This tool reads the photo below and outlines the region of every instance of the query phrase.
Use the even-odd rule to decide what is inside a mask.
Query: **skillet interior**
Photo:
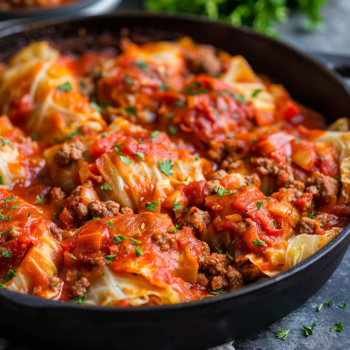
[[[22,341],[27,345],[32,342],[34,347],[53,348],[63,346],[93,348],[105,346],[118,349],[132,349],[140,345],[147,349],[202,349],[228,341],[234,338],[245,336],[280,319],[302,304],[322,286],[338,266],[350,242],[349,225],[339,236],[323,249],[302,263],[272,279],[246,287],[239,291],[211,299],[185,304],[135,309],[93,307],[58,303],[34,297],[17,294],[3,290],[0,291],[0,312],[9,316],[0,319],[1,335],[7,338],[14,338],[16,342]],[[132,40],[140,43],[151,40],[172,40],[184,35],[190,35],[197,43],[208,43],[234,54],[242,54],[252,65],[255,70],[283,83],[296,100],[323,113],[329,123],[340,117],[350,117],[350,95],[338,79],[321,65],[283,44],[246,29],[238,29],[225,24],[217,24],[206,20],[188,17],[134,13],[99,17],[55,24],[43,24],[11,28],[0,32],[0,60],[4,61],[32,40],[50,40],[63,52],[80,52],[86,49],[100,49],[117,44],[121,28],[129,27]],[[78,37],[79,28],[86,28],[86,36]],[[32,337],[18,339],[18,330]]]

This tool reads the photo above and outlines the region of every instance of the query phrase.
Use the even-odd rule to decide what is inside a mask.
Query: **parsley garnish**
[[[263,201],[258,201],[260,202],[256,202],[256,206],[259,211],[261,207],[262,207],[263,203]]]
[[[312,214],[307,214],[306,216],[311,219],[315,219],[315,216],[311,215]]]
[[[0,138],[0,139],[4,145],[9,145],[13,148],[14,148],[13,144],[6,138]]]
[[[265,245],[265,242],[259,239],[256,239],[252,242],[254,246],[261,246]]]
[[[215,248],[218,252],[218,253],[222,254],[223,252],[223,251],[220,247],[216,246]]]
[[[340,323],[337,323],[333,326],[335,327],[330,328],[330,331],[336,331],[340,332],[344,330],[344,326],[342,322],[338,322]]]
[[[269,196],[265,198],[269,199],[267,200],[271,200],[273,198]]]
[[[131,243],[137,244],[141,244],[142,242],[131,237],[129,239]]]
[[[144,154],[139,152],[135,152],[134,154],[138,157],[143,160],[145,158]]]
[[[118,243],[117,244],[122,242],[123,241],[127,239],[125,236],[121,235],[114,235],[114,243]]]
[[[112,255],[109,255],[105,256],[105,257],[107,264],[110,264],[116,256],[116,254]]]
[[[6,199],[3,200],[4,203],[13,201],[18,202],[17,198],[15,197],[17,196],[12,195],[10,198]]]
[[[339,177],[335,177],[333,178],[339,182],[341,182],[341,179]]]
[[[83,304],[85,302],[86,298],[86,294],[85,294],[81,296],[79,296],[73,299],[73,302],[77,304]]]
[[[32,140],[33,141],[34,141],[38,140],[38,136],[35,134],[31,134],[30,136]]]
[[[120,152],[117,152],[117,153],[120,157],[123,163],[124,163],[129,166],[131,165],[130,159],[126,156],[122,155],[124,154]]]
[[[160,205],[156,202],[147,202],[145,206],[146,211],[147,210],[151,210],[153,212],[156,210],[152,209],[157,206],[158,206]]]
[[[145,71],[146,71],[150,68],[149,67],[145,62],[141,60],[136,60],[134,64],[138,66],[141,69]]]
[[[108,189],[108,191],[112,190],[112,189],[107,182],[103,182],[105,183],[101,186],[101,189],[107,191]]]
[[[57,283],[50,283],[51,286],[57,286],[59,284]]]
[[[162,83],[161,84],[159,87],[160,89],[165,91],[169,91],[170,89],[166,84]]]
[[[70,255],[72,259],[77,260],[77,258],[72,254]]]
[[[125,110],[127,114],[132,115],[134,115],[135,117],[136,113],[136,107],[134,106],[127,106],[129,107],[125,107],[124,110]]]
[[[99,137],[103,137],[108,138],[109,137],[109,133],[106,132],[100,135],[102,136]]]
[[[182,209],[182,205],[177,202],[176,197],[173,204],[173,209],[174,211]]]
[[[313,331],[316,326],[317,326],[316,322],[315,321],[311,327],[306,326],[302,326],[304,329],[306,337],[307,336],[309,336],[313,334]]]
[[[253,96],[254,98],[258,96],[257,95],[261,92],[263,91],[260,89],[255,90],[252,94],[252,98]]]
[[[101,108],[95,101],[91,101],[89,104],[91,108],[98,112],[101,112],[102,109]]]
[[[327,306],[332,306],[333,304],[334,303],[330,300],[328,300],[327,304],[329,305]]]
[[[248,216],[246,212],[244,210],[242,213],[242,217],[245,218],[249,217]]]
[[[155,131],[150,134],[150,138],[153,139],[157,137],[161,132],[157,130]]]
[[[1,185],[5,184],[3,183],[3,179],[1,175],[0,178],[0,185]]]
[[[220,289],[218,290],[209,292],[213,295],[219,295],[225,291],[224,289]]]
[[[203,84],[199,83],[195,83],[193,84],[192,84],[185,89],[185,92],[190,95],[197,95],[205,93],[207,93],[207,90],[205,88],[201,88],[197,90],[193,90],[196,88],[197,88]]]
[[[12,278],[16,277],[16,273],[15,275],[16,270],[9,269],[5,277],[5,282],[9,282]]]
[[[92,220],[93,222],[102,218],[98,217],[93,217]]]
[[[128,74],[126,74],[126,76],[124,80],[126,84],[131,85],[133,85],[133,79],[128,76]]]
[[[0,284],[0,288],[6,288],[7,286],[1,283]]]
[[[168,125],[167,128],[169,134],[171,135],[175,135],[177,134],[179,130],[178,127],[177,127],[173,125]]]
[[[173,229],[168,231],[171,233],[175,233],[179,231],[177,229]]]
[[[295,139],[297,142],[301,142],[301,138],[299,137],[295,137]]]
[[[157,161],[158,166],[159,165],[161,172],[168,176],[172,176],[173,174],[171,171],[173,167],[172,161],[170,160],[164,160],[162,164],[160,161]]]
[[[57,87],[58,90],[64,92],[68,92],[72,90],[72,86],[70,82],[67,82]]]
[[[66,141],[68,141],[73,137],[78,135],[82,135],[81,131],[77,130],[78,131],[75,131],[67,135],[66,136]]]
[[[12,255],[13,254],[9,251],[6,251],[2,252],[1,256],[6,258],[10,258]]]
[[[338,306],[343,309],[346,309],[347,305],[345,302],[343,302],[338,305]]]
[[[178,99],[177,101],[176,99],[175,105],[179,107],[183,107],[181,108],[185,107],[185,103],[180,99]]]
[[[18,205],[15,205],[11,207],[11,210],[14,210],[18,208]]]
[[[276,333],[275,336],[279,339],[286,340],[287,337],[290,330],[290,329],[286,330],[278,330],[274,332]]]
[[[319,312],[322,308],[323,304],[320,304],[318,308],[317,307],[317,312]]]
[[[135,249],[136,254],[137,258],[138,256],[142,256],[143,254],[143,252],[139,246],[136,246]]]
[[[40,195],[39,197],[35,202],[35,204],[39,204],[43,202],[44,200],[45,202],[45,198],[46,199],[44,195]]]

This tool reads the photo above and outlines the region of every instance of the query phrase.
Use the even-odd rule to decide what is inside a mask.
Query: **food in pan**
[[[53,7],[63,5],[71,2],[80,1],[78,0],[0,0],[0,10],[4,11],[14,9],[21,9],[26,8],[28,9],[42,7]]]
[[[350,205],[350,143],[349,120],[341,118],[327,129],[323,116],[297,103],[282,86],[255,72],[244,58],[217,51],[211,46],[194,44],[188,37],[176,42],[158,42],[136,45],[125,37],[120,40],[120,51],[88,52],[81,56],[63,55],[45,42],[35,43],[23,49],[1,68],[0,85],[0,181],[0,287],[53,300],[93,305],[132,306],[173,304],[207,298],[233,291],[247,284],[274,276],[306,259],[331,241],[349,223]]]

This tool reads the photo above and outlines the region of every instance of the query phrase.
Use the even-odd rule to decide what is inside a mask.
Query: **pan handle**
[[[315,59],[323,64],[329,69],[339,76],[344,83],[345,87],[350,91],[350,56],[346,56],[334,54],[329,54],[313,52],[308,52],[308,55],[312,56]]]

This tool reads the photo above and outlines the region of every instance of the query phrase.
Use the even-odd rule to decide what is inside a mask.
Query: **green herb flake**
[[[113,241],[118,244],[125,240],[127,240],[127,237],[126,237],[122,235],[114,235],[114,239]]]
[[[70,82],[65,82],[65,83],[57,87],[58,90],[64,92],[68,92],[72,91],[72,86]]]
[[[147,210],[151,210],[152,212],[156,211],[154,209],[154,207],[159,206],[159,203],[155,202],[147,202],[145,206],[146,211]]]
[[[91,108],[98,112],[101,112],[102,108],[94,101],[91,101],[89,104]]]
[[[329,305],[327,306],[332,306],[333,304],[334,303],[330,300],[328,300],[327,304]]]
[[[124,80],[126,84],[131,85],[133,85],[133,79],[128,76],[128,74],[126,74],[126,76]]]
[[[330,331],[336,331],[340,332],[344,330],[344,326],[342,322],[338,322],[340,323],[335,323],[334,327],[330,328]]]
[[[78,131],[75,131],[67,135],[66,136],[66,141],[71,141],[69,140],[75,136],[82,135],[81,131],[77,130]]]
[[[175,105],[182,108],[185,107],[185,104],[182,100],[178,99],[177,101],[176,99]]]
[[[10,145],[13,149],[14,147],[11,141],[10,141],[6,138],[0,138],[0,139],[4,146],[6,145]]]
[[[127,114],[135,116],[136,114],[136,106],[127,106],[129,107],[125,107],[124,109]]]
[[[269,196],[265,198],[269,199],[267,200],[272,200],[272,197]]]
[[[129,157],[123,155],[123,153],[117,152],[117,153],[120,157],[120,158],[124,164],[128,165],[129,166],[131,165],[131,161],[130,161]]]
[[[216,246],[215,248],[218,253],[222,254],[223,252],[223,251],[220,247]]]
[[[110,264],[116,256],[116,254],[112,255],[109,255],[105,256],[105,261],[106,259],[107,264]]]
[[[136,256],[138,257],[143,255],[143,253],[142,249],[138,246],[135,247]]]
[[[261,207],[262,207],[263,203],[263,201],[258,201],[260,202],[256,202],[256,206],[259,211]]]
[[[275,331],[275,336],[279,339],[281,339],[285,341],[289,333],[290,329],[286,330],[279,330]]]
[[[130,242],[134,244],[141,244],[142,242],[131,237],[130,239],[129,237]]]
[[[295,137],[295,139],[297,142],[301,142],[301,138],[299,137]]]
[[[0,176],[0,185],[4,185],[2,176]]]
[[[265,242],[259,239],[256,239],[252,242],[254,246],[264,246],[265,244]]]
[[[173,204],[173,209],[174,211],[182,209],[182,205],[181,204],[177,202],[176,197]]]
[[[260,89],[258,89],[256,90],[252,93],[252,97],[256,98],[259,93],[263,91]]]
[[[155,131],[150,134],[150,138],[153,139],[157,137],[161,132],[157,130]]]
[[[347,305],[345,302],[343,302],[338,305],[338,306],[343,309],[346,309]]]
[[[172,176],[174,174],[171,171],[174,166],[173,165],[171,160],[164,160],[162,164],[160,161],[157,161],[158,166],[159,165],[161,172],[168,176]]]
[[[71,258],[75,260],[77,260],[77,258],[72,254],[70,254]]]
[[[249,217],[248,216],[246,212],[244,210],[242,213],[242,217],[245,218]]]
[[[307,214],[306,216],[311,219],[315,219],[315,216],[311,215],[312,214]]]
[[[93,222],[102,218],[98,217],[93,217],[92,220]]]
[[[35,134],[31,134],[30,136],[32,141],[37,141],[38,140],[38,136]]]
[[[141,60],[138,60],[133,63],[141,69],[145,71],[146,71],[150,68],[149,67],[145,62]]]
[[[339,177],[335,177],[333,178],[339,182],[341,182],[341,179]]]
[[[6,258],[10,258],[12,255],[13,254],[9,251],[6,251],[2,252],[1,256]]]
[[[11,210],[14,210],[18,208],[18,205],[15,205],[11,207]]]
[[[84,304],[84,303],[86,300],[86,294],[81,295],[83,296],[79,296],[73,299],[73,303],[78,304]]]
[[[177,127],[173,125],[168,125],[167,128],[169,134],[171,135],[175,135],[177,134],[179,130],[178,127]]]
[[[170,89],[166,84],[162,83],[161,84],[159,87],[161,90],[165,91],[169,91]]]
[[[16,277],[16,273],[15,275],[16,270],[9,269],[5,277],[5,282],[9,282],[12,278]]]
[[[0,284],[0,288],[7,288],[7,286],[1,283]]]
[[[47,198],[43,195],[38,196],[40,197],[35,201],[35,204],[39,204],[45,201],[46,199]]]
[[[50,283],[51,286],[57,286],[59,284],[57,283]]]
[[[320,312],[321,308],[322,310],[323,304],[320,304],[317,309],[317,312]]]
[[[179,231],[177,229],[173,229],[168,231],[171,233],[175,233]]]
[[[144,160],[145,157],[143,153],[139,152],[135,152],[134,154],[141,159]]]
[[[107,182],[103,182],[105,183],[101,186],[101,189],[107,191],[111,191],[112,189]]]
[[[3,200],[4,203],[13,201],[18,202],[17,198],[15,197],[17,196],[12,195],[10,198],[6,199]]]

